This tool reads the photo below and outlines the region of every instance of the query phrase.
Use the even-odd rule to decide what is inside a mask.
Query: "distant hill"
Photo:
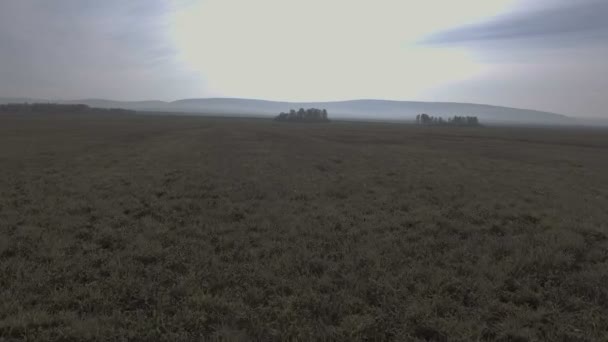
[[[0,113],[15,114],[85,114],[135,114],[138,112],[120,108],[99,108],[93,107],[83,104],[72,104],[42,103],[38,102],[30,103],[25,102],[17,103],[14,102],[6,104],[0,104]]]
[[[441,116],[446,117],[458,115],[466,115],[477,116],[482,123],[525,124],[574,124],[575,120],[563,115],[547,112],[479,104],[439,102],[392,101],[386,100],[360,100],[325,102],[282,102],[250,99],[228,98],[203,98],[201,99],[187,99],[170,102],[158,101],[145,101],[127,102],[98,99],[90,99],[50,102],[74,104],[78,103],[100,108],[121,108],[139,111],[148,111],[232,115],[247,115],[269,117],[274,117],[279,113],[294,109],[315,107],[327,109],[332,119],[378,120],[385,121],[409,121],[414,119],[417,114],[424,113],[434,116]],[[0,103],[19,102],[49,102],[48,100],[25,99],[6,99],[0,98]]]
[[[44,102],[49,102],[48,100],[44,100],[33,98],[10,97],[0,97],[0,104],[19,103],[23,103]]]
[[[127,102],[123,101],[117,101],[102,99],[83,99],[81,100],[60,101],[61,103],[78,104],[85,104],[92,107],[101,108],[121,108],[133,110],[148,111],[162,111],[169,110],[169,103],[167,102],[155,100],[145,101],[131,101]]]

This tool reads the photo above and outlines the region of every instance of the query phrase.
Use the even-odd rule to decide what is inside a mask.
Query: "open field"
[[[608,131],[595,130],[425,127],[367,123],[291,124],[263,120],[121,115],[1,115],[0,126],[0,340],[191,340],[208,339],[242,340],[565,341],[608,341]]]

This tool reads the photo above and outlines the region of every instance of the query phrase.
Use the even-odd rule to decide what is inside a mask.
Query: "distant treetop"
[[[298,111],[292,110],[288,113],[281,112],[276,118],[275,116],[275,121],[298,122],[329,122],[328,114],[326,109],[318,109],[314,108],[306,109],[300,108]]]
[[[477,117],[475,116],[457,116],[449,117],[446,121],[441,117],[430,116],[427,114],[420,114],[416,116],[416,123],[420,125],[435,125],[458,126],[481,126]]]

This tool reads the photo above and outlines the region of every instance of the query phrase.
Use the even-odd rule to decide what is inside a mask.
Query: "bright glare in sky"
[[[368,1],[346,0],[193,0],[175,10],[171,22],[171,34],[181,61],[200,74],[206,81],[207,90],[217,96],[227,95],[241,97],[300,101],[369,98],[412,99],[435,87],[471,78],[483,72],[484,68],[465,49],[428,47],[416,43],[433,32],[477,21],[502,13],[514,4],[514,0],[464,0],[456,1],[434,0],[384,0]]]

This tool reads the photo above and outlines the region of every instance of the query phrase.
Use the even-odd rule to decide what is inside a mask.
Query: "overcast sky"
[[[336,100],[363,98],[409,100],[474,102],[546,110],[574,116],[608,117],[608,1],[597,0],[284,0],[4,0],[0,2],[0,97],[32,97],[53,99],[104,98],[123,100],[161,99],[168,100],[196,97],[238,97],[301,101]]]

